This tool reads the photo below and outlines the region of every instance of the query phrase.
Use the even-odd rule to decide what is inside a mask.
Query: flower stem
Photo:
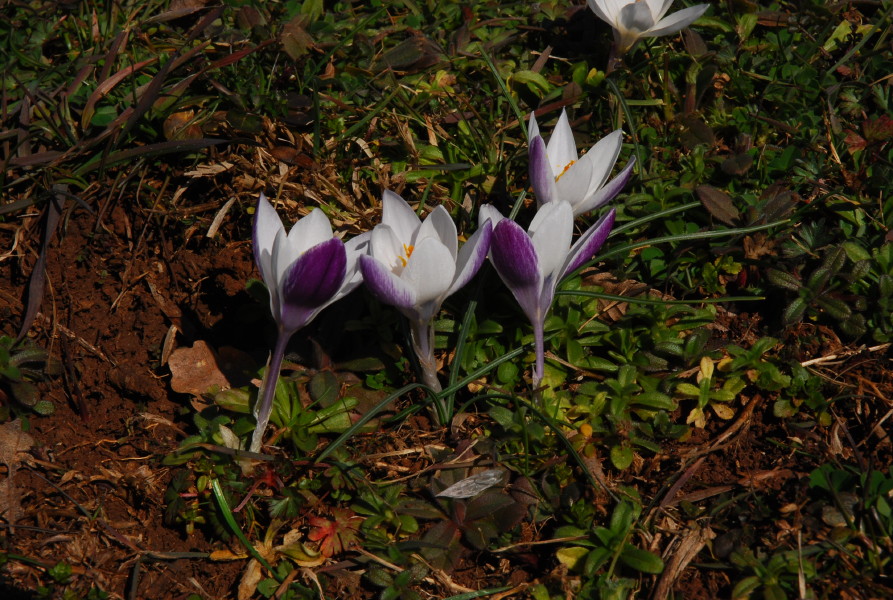
[[[415,353],[418,359],[421,373],[420,374],[423,383],[436,392],[439,393],[442,389],[440,382],[437,376],[437,367],[434,355],[434,327],[433,320],[426,323],[416,322],[411,322],[411,339]]]
[[[533,389],[536,390],[540,387],[544,374],[544,318],[533,323],[535,347],[535,361],[534,370],[532,376]],[[538,392],[534,391],[536,395],[539,396]]]
[[[261,390],[261,398],[256,406],[255,415],[257,422],[249,450],[256,453],[260,451],[263,437],[271,416],[276,387],[287,344],[293,333],[280,330],[274,349],[267,367]]]
[[[418,361],[422,383],[439,396],[435,400],[433,414],[438,424],[443,425],[450,420],[451,416],[447,414],[443,398],[439,397],[442,387],[437,375],[437,366],[434,354],[434,330],[433,319],[426,322],[421,322],[410,319],[411,341]]]

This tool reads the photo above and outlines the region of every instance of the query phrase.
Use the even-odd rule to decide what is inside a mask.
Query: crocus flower
[[[611,25],[613,29],[617,54],[622,55],[632,48],[640,38],[661,36],[676,33],[697,20],[708,9],[707,3],[683,9],[669,16],[665,16],[674,0],[587,0],[588,5],[599,18]]]
[[[368,255],[360,256],[360,267],[366,287],[383,303],[394,306],[409,320],[413,345],[420,364],[424,383],[437,392],[441,390],[434,359],[433,318],[439,311],[444,300],[465,285],[477,272],[486,258],[492,232],[490,224],[484,222],[459,250],[456,226],[445,208],[438,205],[423,222],[408,204],[396,193],[384,191],[382,221],[372,229]]]
[[[281,219],[262,192],[256,210],[253,229],[253,245],[256,264],[269,291],[271,311],[278,326],[278,337],[267,371],[260,400],[255,409],[257,424],[250,448],[251,452],[258,452],[271,412],[276,383],[287,343],[293,334],[313,320],[319,312],[357,287],[363,281],[357,265],[358,258],[365,250],[368,234],[358,236],[345,243],[334,237],[330,222],[322,211],[316,208],[296,223],[287,235]]]
[[[544,374],[544,324],[552,304],[558,283],[594,256],[604,243],[614,223],[615,212],[613,208],[593,225],[572,245],[574,214],[568,202],[558,201],[541,204],[526,233],[516,222],[502,216],[497,209],[489,205],[483,205],[478,219],[482,222],[489,221],[494,224],[490,255],[490,259],[500,277],[512,293],[533,326],[536,360],[533,375],[534,388],[538,388]]]
[[[541,136],[535,116],[531,113],[529,121],[529,172],[531,183],[539,204],[560,200],[570,203],[575,216],[587,213],[603,205],[617,195],[630,179],[635,161],[634,156],[616,177],[606,184],[609,175],[620,153],[622,142],[622,130],[616,130],[598,142],[583,156],[579,158],[571,128],[566,113],[563,109],[547,145]]]

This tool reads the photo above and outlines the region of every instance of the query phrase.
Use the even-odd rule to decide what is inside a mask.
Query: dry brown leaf
[[[33,438],[21,430],[21,421],[17,419],[0,425],[0,461],[7,466],[7,475],[0,483],[0,517],[4,518],[8,524],[11,532],[21,513],[18,492],[15,487],[14,480],[16,470],[21,461],[19,453],[27,452],[34,444]]]
[[[651,289],[647,284],[633,280],[617,281],[610,273],[593,271],[585,272],[582,283],[584,287],[598,286],[602,288],[605,294],[634,297],[646,294],[651,298],[656,298],[668,300],[673,298],[662,294],[656,290]],[[605,300],[599,299],[598,304],[601,315],[611,322],[619,320],[628,310],[628,303],[611,300]]]
[[[204,341],[199,340],[190,348],[179,348],[171,353],[168,364],[172,374],[171,387],[175,392],[200,396],[214,386],[223,389],[244,385],[249,379],[244,374],[244,370],[251,370],[252,362],[249,356],[235,349],[227,347],[221,348],[219,355]]]

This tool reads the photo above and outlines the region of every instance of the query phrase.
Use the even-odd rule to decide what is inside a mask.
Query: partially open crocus
[[[318,207],[298,221],[287,234],[280,218],[265,196],[261,193],[255,215],[253,231],[254,260],[269,291],[271,312],[278,326],[278,337],[268,367],[260,399],[254,410],[257,422],[250,449],[258,453],[270,417],[277,379],[288,341],[295,332],[308,324],[326,307],[344,296],[363,282],[357,266],[357,259],[365,249],[369,234],[358,236],[345,243],[333,236],[331,225],[325,214]]]
[[[533,326],[536,358],[533,374],[534,389],[540,386],[544,373],[544,325],[553,301],[556,288],[560,281],[593,257],[605,242],[614,222],[616,210],[612,209],[594,224],[572,245],[574,215],[569,203],[558,201],[541,205],[527,231],[511,220],[504,217],[490,205],[483,205],[479,218],[482,224],[488,221],[494,224],[490,259],[500,277],[512,293]]]
[[[456,226],[445,208],[438,206],[422,221],[408,204],[396,193],[384,191],[382,221],[372,229],[368,255],[360,256],[360,267],[367,289],[383,303],[396,307],[409,321],[414,350],[418,358],[424,383],[435,391],[441,391],[434,355],[433,318],[439,311],[444,300],[465,285],[477,272],[486,258],[492,232],[490,224],[484,222],[459,250]]]
[[[618,129],[602,139],[581,157],[577,154],[576,144],[566,113],[563,109],[547,145],[541,135],[535,116],[531,113],[528,127],[529,141],[529,172],[531,183],[539,204],[562,200],[570,204],[575,216],[587,213],[605,204],[620,192],[632,176],[635,157],[631,158],[621,172],[608,183],[608,178],[620,153],[622,142],[622,132]]]
[[[616,54],[622,55],[631,49],[640,38],[655,37],[676,33],[691,24],[704,14],[709,5],[703,4],[683,9],[669,16],[665,16],[674,0],[587,0],[588,5],[598,17],[613,27]]]

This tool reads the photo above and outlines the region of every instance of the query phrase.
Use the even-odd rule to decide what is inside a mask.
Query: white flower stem
[[[544,320],[538,320],[533,323],[535,350],[535,363],[532,378],[533,388],[537,397],[540,395],[536,390],[540,387],[544,374]]]
[[[437,393],[441,392],[442,388],[439,380],[437,376],[437,367],[434,355],[434,327],[433,320],[426,322],[411,322],[411,341],[418,360],[421,372],[420,375],[423,383]]]
[[[434,329],[433,320],[422,322],[411,320],[410,329],[411,342],[418,361],[422,383],[439,396],[435,398],[434,404],[430,411],[438,425],[444,425],[450,420],[451,415],[446,414],[443,400],[439,395],[443,389],[437,375],[437,366],[434,354]]]
[[[268,364],[262,385],[260,400],[256,406],[255,414],[257,422],[249,450],[256,453],[260,452],[263,439],[272,411],[276,387],[287,344],[293,333],[280,330],[274,349]]]

